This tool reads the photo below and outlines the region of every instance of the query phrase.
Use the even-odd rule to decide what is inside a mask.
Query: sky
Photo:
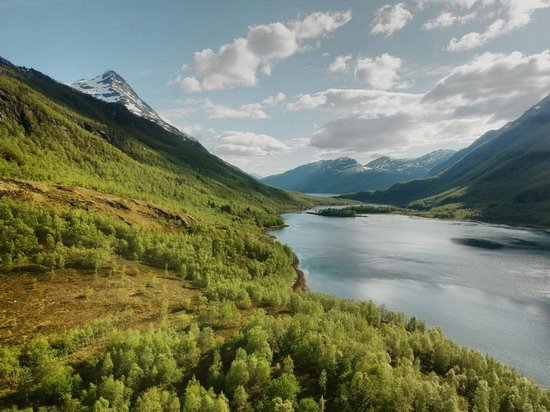
[[[211,152],[246,171],[264,177],[310,162],[349,155],[363,163],[383,155],[413,158],[437,149],[458,149],[466,146],[485,132],[505,125],[550,93],[550,0],[269,0],[192,0],[182,1],[154,0],[0,0],[0,55],[18,65],[35,68],[62,82],[94,77],[111,68],[121,75],[145,101],[169,122],[196,137]]]

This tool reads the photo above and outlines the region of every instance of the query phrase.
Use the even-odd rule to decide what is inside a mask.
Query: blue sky
[[[524,0],[292,1],[166,1],[0,0],[0,55],[19,65],[33,67],[62,82],[94,77],[112,68],[125,78],[139,95],[171,123],[197,136],[209,150],[245,170],[262,175],[276,173],[307,162],[347,155],[364,162],[380,155],[417,156],[439,148],[461,148],[487,130],[502,126],[550,92],[550,0]]]

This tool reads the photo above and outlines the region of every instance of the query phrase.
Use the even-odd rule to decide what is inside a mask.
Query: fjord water
[[[447,336],[459,343],[488,354],[508,364],[545,387],[550,387],[550,234],[545,231],[479,223],[428,219],[394,215],[374,215],[352,218],[333,218],[302,213],[283,215],[288,227],[270,232],[282,242],[292,247],[300,259],[300,267],[306,274],[309,290],[358,299],[370,299],[391,309],[424,319],[431,326],[440,327]]]

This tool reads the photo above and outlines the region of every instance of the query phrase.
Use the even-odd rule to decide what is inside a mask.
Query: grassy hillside
[[[0,387],[0,408],[81,411],[182,411],[459,410],[550,410],[550,393],[501,363],[448,341],[438,329],[428,329],[423,322],[366,302],[358,302],[295,290],[296,260],[292,251],[263,232],[264,226],[281,223],[277,211],[308,207],[313,200],[266,187],[207,153],[203,148],[185,142],[120,107],[102,103],[70,90],[38,73],[3,65],[0,74]]]
[[[349,197],[361,201],[411,206],[423,210],[429,209],[438,216],[452,217],[457,214],[482,220],[550,227],[550,96],[529,110],[521,117],[498,131],[489,132],[464,151],[458,153],[446,170],[442,171],[434,177],[395,185],[386,191],[360,192]]]
[[[3,65],[0,80],[0,165],[3,175],[34,180],[78,185],[100,191],[152,201],[187,210],[190,214],[209,216],[202,211],[210,204],[233,206],[232,214],[246,221],[252,220],[275,219],[274,213],[283,209],[307,207],[312,201],[263,185],[207,152],[200,146],[180,139],[151,122],[133,115],[120,105],[102,102],[57,83],[43,75],[31,70],[20,70]]]

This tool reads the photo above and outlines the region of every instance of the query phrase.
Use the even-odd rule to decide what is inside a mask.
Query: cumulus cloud
[[[481,6],[485,6],[493,4],[497,5],[496,11],[500,16],[483,31],[468,33],[459,38],[452,38],[447,46],[447,50],[457,52],[474,49],[485,45],[497,38],[529,24],[532,19],[532,15],[536,10],[550,7],[550,0],[495,0],[481,2]]]
[[[466,144],[489,129],[502,127],[505,123],[517,117],[526,109],[547,95],[550,88],[550,51],[546,50],[538,54],[527,55],[517,52],[506,54],[485,53],[466,64],[452,68],[428,93],[412,93],[359,89],[330,89],[317,93],[301,95],[287,106],[288,110],[296,111],[317,109],[332,113],[336,118],[321,126],[311,137],[310,145],[325,150],[352,150],[358,152],[371,152],[422,145],[436,144],[442,140],[451,139],[455,142]]]
[[[396,31],[400,30],[408,24],[414,15],[406,8],[404,3],[400,3],[393,6],[388,4],[383,6],[376,11],[374,18],[371,24],[370,34],[383,34],[388,36]]]
[[[402,62],[400,58],[385,53],[380,56],[373,58],[365,58],[357,60],[355,70],[355,78],[359,81],[367,83],[376,89],[386,90],[391,88],[396,83],[399,78],[398,71],[401,67]]]
[[[507,54],[484,53],[466,64],[454,68],[436,84],[434,88],[425,95],[423,101],[427,103],[445,104],[456,107],[454,110],[455,116],[463,116],[469,113],[479,113],[490,114],[499,119],[510,119],[517,116],[520,112],[546,95],[550,88],[550,49],[537,54],[525,55],[517,51]]]
[[[227,131],[218,136],[218,145],[214,148],[214,153],[224,156],[265,156],[286,151],[290,147],[281,141],[273,137],[266,134],[258,134],[250,132]]]
[[[386,90],[396,86],[403,86],[403,84],[398,84],[398,80],[400,79],[399,72],[401,68],[402,62],[400,58],[385,53],[381,55],[373,58],[366,58],[358,57],[354,59],[351,55],[341,56],[337,56],[333,62],[329,65],[329,72],[333,73],[342,72],[347,73],[351,71],[357,81],[369,84],[375,89]]]
[[[352,58],[353,57],[350,54],[346,55],[337,56],[330,65],[328,70],[332,73],[341,72],[347,72],[348,70],[348,63]]]
[[[286,100],[286,96],[284,93],[280,92],[276,94],[271,96],[270,96],[262,101],[261,103],[263,106],[272,107],[284,102]]]
[[[325,35],[334,31],[351,21],[352,15],[351,9],[346,11],[326,12],[316,12],[309,15],[302,20],[293,21],[289,25],[298,39],[307,39],[316,38]]]
[[[351,11],[335,11],[333,12],[318,12],[311,14],[300,20],[295,20],[285,24],[280,22],[249,27],[246,38],[237,38],[231,43],[221,46],[217,51],[206,49],[195,53],[193,61],[190,65],[185,65],[172,83],[180,84],[183,89],[189,92],[195,92],[207,90],[223,90],[241,86],[250,87],[257,84],[259,70],[265,75],[270,75],[274,65],[279,61],[285,59],[302,50],[306,49],[305,41],[309,39],[318,39],[336,30],[350,21],[352,17]]]

